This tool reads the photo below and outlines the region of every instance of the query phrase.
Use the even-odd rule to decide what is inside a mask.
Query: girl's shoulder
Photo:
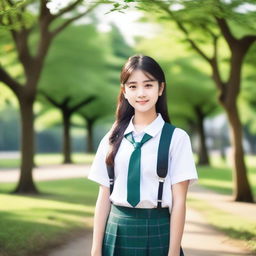
[[[177,137],[184,137],[189,136],[187,132],[183,129],[179,127],[175,126],[175,128],[173,134]]]
[[[182,129],[183,128],[177,127],[175,125],[175,128],[173,132],[172,139],[172,143],[173,145],[181,143],[187,143],[189,142],[190,144],[190,137],[186,130]]]

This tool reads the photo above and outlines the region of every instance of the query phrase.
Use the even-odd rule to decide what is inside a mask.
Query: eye
[[[135,85],[132,85],[128,87],[132,89],[135,88],[137,87]]]
[[[144,86],[148,87],[152,87],[154,85],[150,84],[147,84]]]

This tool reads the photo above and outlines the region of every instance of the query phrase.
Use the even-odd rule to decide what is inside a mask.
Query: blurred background
[[[119,77],[122,66],[131,55],[142,53],[151,56],[159,62],[166,75],[168,104],[171,122],[186,131],[190,136],[200,181],[190,189],[188,196],[188,221],[184,236],[184,249],[190,255],[256,255],[256,89],[255,85],[256,77],[256,1],[227,0],[111,1],[54,0],[28,1],[0,0],[0,7],[0,255],[90,255],[90,247],[94,208],[99,185],[85,179],[100,141],[115,121],[115,111],[120,85]],[[70,253],[70,240],[83,241]],[[63,245],[68,246],[61,251]]]

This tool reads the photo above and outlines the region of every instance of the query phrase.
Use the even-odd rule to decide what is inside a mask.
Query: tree
[[[70,24],[75,21],[91,12],[99,3],[97,2],[88,7],[82,13],[77,13],[76,9],[82,2],[82,0],[77,0],[64,7],[56,13],[52,14],[47,6],[48,4],[46,0],[42,0],[38,3],[37,1],[32,2],[33,7],[38,11],[38,14],[33,14],[28,11],[29,3],[22,5],[21,9],[13,16],[9,15],[8,17],[10,25],[14,24],[18,20],[20,25],[19,29],[11,27],[9,32],[17,52],[17,57],[22,67],[24,74],[24,80],[20,81],[14,78],[2,64],[0,66],[0,81],[10,88],[18,99],[20,110],[22,126],[21,159],[21,170],[18,184],[14,192],[19,193],[36,193],[38,192],[32,178],[32,174],[34,150],[34,127],[33,106],[36,96],[39,79],[44,66],[44,61],[50,47],[54,38]],[[38,33],[38,43],[36,49],[32,49],[30,45],[30,36],[34,30]],[[73,11],[73,16],[67,19],[63,22],[56,25],[61,17]],[[33,19],[32,25],[28,26],[24,19],[29,15],[31,19]],[[8,0],[8,4],[11,8],[15,5],[14,1]],[[51,25],[55,25],[54,29]]]
[[[72,115],[77,113],[83,108],[87,108],[97,97],[98,91],[101,91],[103,86],[106,86],[107,77],[106,58],[105,48],[99,47],[105,42],[96,30],[95,25],[92,24],[88,25],[81,25],[71,26],[57,38],[46,59],[46,66],[42,74],[39,86],[39,93],[52,105],[61,111],[63,124],[63,149],[64,163],[71,163],[71,140],[70,136],[71,120]],[[42,104],[47,104],[40,97]],[[95,75],[96,73],[101,75]]]
[[[126,43],[122,35],[117,27],[113,23],[111,26],[111,31],[105,34],[104,38],[105,42],[110,46],[106,47],[107,51],[107,57],[106,55],[108,72],[104,86],[100,89],[101,93],[96,101],[87,108],[81,109],[80,114],[84,119],[87,126],[87,152],[93,152],[94,127],[97,122],[104,119],[109,116],[109,117],[113,116],[115,110],[116,100],[116,96],[118,93],[120,83],[119,79],[121,67],[125,62],[129,56],[131,56],[134,52],[132,48]],[[106,102],[106,95],[108,95],[108,99]]]
[[[198,156],[198,165],[209,165],[209,155],[206,143],[206,138],[204,126],[204,122],[206,118],[215,115],[220,112],[220,110],[215,99],[212,95],[216,94],[216,89],[213,87],[211,82],[205,74],[191,64],[197,58],[193,57],[181,57],[180,59],[172,61],[172,66],[179,67],[181,71],[179,73],[171,72],[167,72],[167,76],[173,85],[169,90],[168,95],[168,102],[170,106],[171,118],[173,114],[177,118],[181,118],[187,120],[187,124],[193,129],[193,133],[197,133],[199,141],[197,150]]]
[[[142,38],[138,41],[135,49],[140,52],[157,58],[165,72],[167,84],[167,97],[171,121],[178,126],[183,128],[192,134],[197,134],[199,139],[197,151],[198,155],[198,165],[208,165],[209,163],[208,150],[206,144],[205,132],[203,124],[206,118],[215,115],[220,112],[220,108],[215,97],[212,97],[217,93],[215,88],[204,67],[204,62],[196,55],[187,50],[185,46],[178,41],[176,37],[179,32],[174,26],[171,30],[168,26],[161,26],[161,33],[157,34],[149,40],[148,39]],[[193,64],[197,62],[197,66]]]
[[[233,160],[234,200],[238,201],[253,202],[253,198],[247,175],[247,171],[244,160],[244,151],[242,143],[242,126],[237,105],[237,101],[241,85],[242,68],[244,59],[250,48],[256,40],[255,28],[255,24],[250,22],[255,16],[254,12],[241,11],[242,6],[246,3],[250,5],[251,1],[234,0],[232,1],[206,0],[194,0],[188,1],[184,0],[167,2],[165,1],[152,0],[141,2],[137,8],[148,11],[152,6],[154,13],[160,13],[162,20],[170,20],[175,22],[177,26],[183,33],[186,41],[191,47],[195,51],[211,66],[212,78],[218,91],[218,100],[220,104],[226,112],[230,127],[230,138],[233,150],[232,154]],[[220,64],[219,39],[224,40],[230,52],[230,56],[224,56],[227,59],[225,69],[228,65],[229,72],[219,66],[221,64],[223,68],[223,56]],[[128,7],[119,4],[114,10],[120,10]],[[212,46],[211,55],[209,53],[209,42]]]
[[[245,14],[240,15],[233,10],[244,2],[240,1],[231,1],[231,3],[216,1],[182,1],[183,8],[178,11],[172,11],[170,7],[162,2],[156,4],[167,13],[171,19],[175,21],[177,25],[184,34],[187,41],[191,46],[210,66],[212,70],[212,77],[219,92],[218,99],[220,103],[226,112],[229,121],[231,132],[231,142],[233,147],[234,175],[235,188],[234,193],[234,197],[235,201],[240,201],[253,202],[253,197],[246,172],[246,168],[244,160],[244,151],[242,143],[242,127],[237,106],[237,99],[240,91],[241,83],[241,75],[244,58],[252,44],[256,41],[256,35],[252,32],[237,36],[232,29],[231,22],[236,21],[231,18],[240,18],[239,21],[244,20]],[[227,79],[223,79],[224,75],[221,74],[218,61],[218,40],[220,36],[224,39],[227,44],[230,51],[229,72]],[[205,52],[196,39],[191,36],[191,32],[192,28],[200,29],[209,35],[212,40],[213,53],[210,57]],[[202,13],[197,19],[194,14],[198,14],[198,8]],[[191,28],[187,27],[190,20]],[[187,13],[190,12],[191,16]]]

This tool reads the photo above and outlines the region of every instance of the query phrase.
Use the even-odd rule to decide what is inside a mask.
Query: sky
[[[112,22],[117,25],[126,40],[130,45],[134,45],[134,37],[140,35],[138,36],[143,36],[148,38],[153,37],[156,32],[157,34],[158,28],[155,24],[147,24],[137,21],[143,14],[140,12],[134,9],[130,10],[125,13],[115,12],[105,14],[109,9],[110,11],[111,7],[106,5],[104,5],[100,6],[100,7],[97,12],[96,11],[98,17],[101,22],[102,23],[98,27],[100,31],[106,31],[110,28],[109,24]]]
[[[132,7],[124,11],[127,13],[121,13],[117,11],[106,14],[113,6],[109,4],[101,4],[94,12],[97,18],[97,19],[101,21],[97,29],[102,32],[107,32],[110,28],[110,24],[113,23],[119,28],[125,39],[129,45],[133,46],[135,43],[134,37],[139,35],[148,38],[150,38],[160,31],[160,27],[156,24],[152,24],[148,23],[147,24],[138,22],[138,20],[143,14],[139,11]],[[47,6],[52,12],[56,12],[66,6],[73,2],[75,0],[49,0]],[[254,4],[245,3],[236,8],[236,11],[242,13],[256,11],[256,5]],[[89,23],[90,21],[87,17],[83,17],[74,23]],[[184,7],[180,4],[175,4],[171,5],[171,9],[174,10],[182,9]],[[81,12],[86,10],[88,8],[80,4],[79,8]],[[91,4],[96,0],[88,0],[85,2]],[[221,0],[225,2],[229,2],[232,0]],[[134,3],[129,3],[130,7]],[[65,15],[68,16],[69,14]]]
[[[148,24],[139,22],[138,20],[143,14],[134,8],[130,8],[129,10],[125,10],[126,13],[121,13],[117,11],[106,14],[114,6],[110,5],[102,4],[96,8],[94,12],[95,15],[100,22],[98,26],[98,30],[102,32],[106,32],[110,30],[110,24],[113,23],[117,26],[122,34],[129,45],[133,46],[135,42],[134,37],[139,35],[148,38],[154,37],[152,36],[159,31],[159,27],[155,24],[146,23]],[[73,1],[67,0],[53,0],[48,2],[47,6],[52,13],[57,13],[59,9],[61,9]],[[76,24],[80,23],[90,23],[90,18],[86,17],[82,18],[75,22]],[[80,6],[79,8],[81,12],[86,10],[84,6]],[[65,16],[68,17],[69,13]]]

